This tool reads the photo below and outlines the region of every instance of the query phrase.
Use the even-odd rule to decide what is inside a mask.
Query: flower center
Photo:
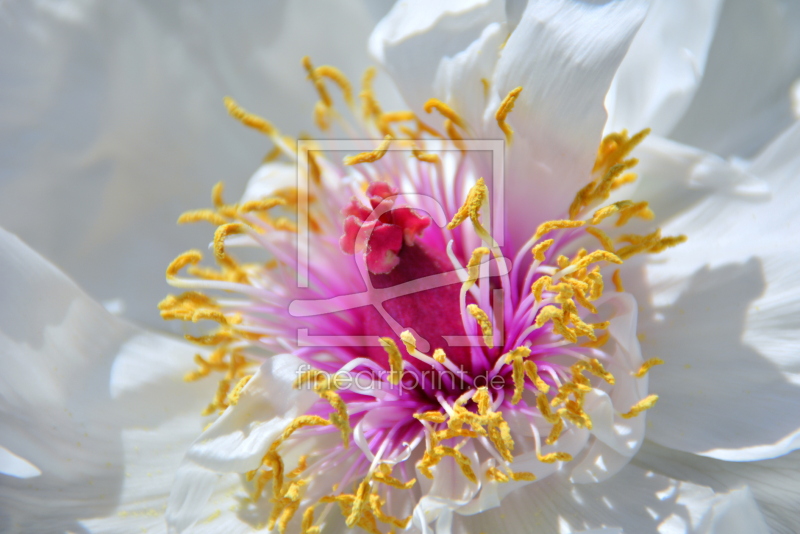
[[[385,138],[377,150],[345,158],[343,164],[309,154],[309,191],[281,190],[268,198],[232,205],[223,202],[220,185],[213,191],[214,209],[184,213],[179,222],[209,221],[216,225],[214,250],[219,270],[197,266],[203,256],[197,250],[181,254],[167,269],[167,279],[175,287],[240,293],[245,299],[216,298],[194,291],[167,297],[159,306],[164,319],[217,321],[217,331],[187,338],[216,349],[207,357],[197,356],[198,370],[186,378],[192,381],[219,371],[223,377],[206,414],[235,410],[242,395],[250,395],[248,367],[288,350],[303,362],[293,387],[315,399],[310,408],[275,434],[256,467],[243,475],[253,506],[271,506],[267,527],[319,533],[332,506],[340,509],[348,526],[379,534],[379,524],[395,529],[430,521],[420,503],[441,501],[437,484],[419,484],[415,473],[461,487],[463,502],[497,502],[502,496],[497,484],[522,485],[574,464],[572,478],[596,476],[597,450],[630,456],[640,444],[641,421],[624,426],[656,403],[656,395],[647,395],[646,373],[659,359],[642,360],[633,331],[635,310],[622,285],[618,266],[636,253],[656,253],[685,239],[659,233],[613,235],[612,219],[619,227],[633,218],[652,219],[647,202],[622,201],[602,206],[612,191],[633,180],[631,151],[647,134],[612,134],[601,141],[592,178],[564,209],[564,219],[543,222],[532,237],[516,251],[499,246],[482,222],[489,205],[489,191],[463,141],[467,124],[448,104],[432,99],[424,107],[445,117],[442,129],[455,150],[422,152],[424,139],[443,135],[410,112],[382,112],[371,90],[371,74],[365,75],[363,128]],[[323,131],[340,118],[324,81],[335,82],[350,103],[350,83],[333,67],[315,67],[306,59],[304,64],[321,97],[314,114]],[[280,156],[297,165],[298,154],[274,126],[226,101],[232,115],[271,138]],[[402,188],[413,184],[412,192],[440,199],[450,222],[444,229],[403,200]],[[239,264],[227,251],[229,244],[263,246],[274,258],[266,264]],[[297,260],[301,245],[291,239],[300,216],[309,216],[309,248],[316,248],[315,262]],[[517,87],[504,99],[496,113],[498,128],[510,139],[509,113],[522,89]],[[341,180],[353,166],[371,166],[351,188]],[[297,289],[287,282],[303,268],[309,273],[310,287]],[[413,159],[387,149],[398,137],[405,136]],[[460,207],[439,194],[455,184]],[[342,298],[364,294],[358,305],[336,307]],[[298,334],[302,330],[326,341],[313,344]],[[305,194],[312,199],[308,211],[299,200]],[[606,288],[609,277],[616,291],[609,295]],[[178,276],[185,267],[195,279]],[[445,177],[445,169],[456,169],[454,177]],[[271,497],[264,496],[271,480]]]

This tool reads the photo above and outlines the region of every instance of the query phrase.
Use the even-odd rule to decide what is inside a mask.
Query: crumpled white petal
[[[616,74],[606,99],[606,106],[609,112],[609,120],[606,126],[606,132],[614,132],[626,129],[633,132],[650,127],[655,134],[668,135],[690,104],[703,76],[708,50],[712,41],[723,2],[719,0],[698,2],[694,0],[653,0],[644,23],[634,39]],[[657,50],[658,59],[654,61],[654,54]]]
[[[633,462],[640,467],[651,469],[670,477],[708,486],[717,492],[726,492],[745,484],[749,487],[772,532],[783,534],[791,534],[800,531],[800,486],[797,482],[797,473],[800,468],[800,452],[796,451],[778,458],[754,462],[733,462],[718,460],[664,448],[647,441]]]
[[[757,460],[781,455],[800,447],[800,361],[795,347],[800,343],[800,281],[793,247],[799,227],[795,199],[798,195],[800,125],[795,125],[770,145],[764,153],[750,163],[738,162],[741,176],[731,172],[732,184],[760,178],[770,193],[744,194],[735,187],[693,187],[691,177],[695,168],[685,151],[679,151],[671,169],[679,179],[670,183],[679,190],[670,198],[684,209],[671,208],[672,219],[661,225],[666,235],[686,234],[690,240],[651,259],[646,266],[646,283],[652,290],[650,297],[639,293],[639,302],[652,302],[654,308],[643,311],[640,320],[645,357],[659,356],[667,363],[651,372],[651,390],[661,395],[658,406],[649,415],[648,438],[668,447],[730,460]],[[668,156],[660,159],[661,164],[670,164]]]
[[[630,465],[605,482],[586,484],[573,484],[561,476],[554,475],[545,480],[521,489],[506,497],[500,507],[474,516],[456,516],[456,524],[452,530],[457,533],[490,532],[499,534],[537,531],[563,533],[592,532],[623,532],[631,534],[712,534],[724,532],[734,534],[766,534],[768,530],[750,492],[745,488],[716,494],[708,487],[676,480]]]
[[[751,157],[793,122],[790,87],[800,75],[800,44],[797,28],[800,23],[800,4],[778,0],[764,0],[757,2],[746,0],[725,0],[715,36],[708,54],[704,77],[692,103],[671,135],[672,139],[724,156]]]
[[[435,96],[432,92],[440,63],[449,57],[457,55],[480,37],[486,26],[504,21],[503,3],[498,0],[456,0],[432,2],[425,0],[404,0],[396,3],[386,17],[377,24],[369,40],[369,49],[374,58],[386,68],[409,107],[424,118],[422,107],[427,100]]]
[[[181,377],[192,368],[195,349],[186,343],[141,330],[109,314],[66,277],[11,234],[0,229],[0,294],[4,295],[0,315],[0,351],[3,355],[3,372],[0,376],[0,446],[42,473],[27,479],[0,474],[0,504],[4,523],[0,524],[4,532],[85,532],[128,532],[142,528],[164,528],[163,514],[169,489],[183,452],[203,425],[199,413],[213,393],[213,383],[185,384]]]

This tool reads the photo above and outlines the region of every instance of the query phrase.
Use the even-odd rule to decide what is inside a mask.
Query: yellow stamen
[[[554,239],[549,239],[534,246],[531,251],[535,260],[541,262],[546,261],[545,253],[550,247],[554,243]]]
[[[215,232],[213,246],[216,257],[220,259],[225,257],[224,241],[229,235],[240,234],[244,232],[244,226],[239,223],[230,223],[219,226]]]
[[[446,354],[444,350],[440,348],[436,348],[432,356],[438,363],[444,364],[446,360]]]
[[[492,325],[487,314],[478,306],[474,304],[469,304],[467,308],[469,312],[477,322],[483,334],[483,340],[487,347],[492,348],[494,347]]]
[[[513,134],[512,128],[505,122],[508,115],[512,110],[516,100],[523,88],[521,87],[517,87],[508,93],[499,106],[495,115],[498,125],[505,135],[508,142],[511,142]]]
[[[170,263],[166,271],[167,280],[176,276],[179,271],[184,267],[188,265],[196,265],[202,258],[202,254],[197,250],[190,250],[180,255]]]
[[[512,404],[517,404],[521,399],[524,389],[525,373],[523,360],[530,355],[530,349],[524,346],[520,346],[505,355],[505,360],[506,364],[512,364],[512,376],[514,384],[514,394],[512,398]]]
[[[403,359],[394,341],[391,338],[383,337],[379,340],[381,345],[387,353],[389,359],[389,363],[391,371],[388,380],[392,385],[397,385],[402,377],[403,365]]]
[[[199,210],[187,211],[180,215],[177,222],[179,224],[193,223],[202,221],[211,223],[217,226],[225,224],[229,221],[226,218],[209,209],[201,209]]]
[[[268,121],[258,116],[247,112],[237,104],[233,98],[229,97],[224,97],[224,103],[230,115],[246,126],[257,130],[269,136],[277,135],[277,129]]]
[[[625,291],[620,275],[620,269],[616,269],[612,276],[612,281],[614,285],[617,292],[623,292]]]
[[[382,158],[388,150],[390,144],[393,138],[389,135],[386,135],[384,139],[376,150],[368,152],[361,153],[354,156],[349,156],[344,158],[344,165],[354,165],[362,163],[372,163]]]
[[[621,415],[625,419],[632,418],[637,416],[641,413],[653,407],[656,403],[659,397],[655,394],[651,394],[646,397],[631,407],[630,411]]]
[[[635,377],[640,378],[644,377],[651,368],[658,365],[662,365],[665,363],[661,358],[655,357],[646,361],[642,364],[640,368],[634,375]]]
[[[244,387],[245,387],[252,377],[252,375],[246,375],[239,380],[233,389],[228,396],[228,401],[230,405],[234,405],[238,404],[239,398]]]
[[[592,227],[587,227],[586,232],[592,235],[598,239],[605,250],[614,253],[614,247],[613,242],[609,236],[602,230],[598,228]]]
[[[490,253],[489,249],[485,247],[479,247],[474,250],[467,266],[468,275],[467,279],[464,283],[464,289],[468,289],[479,279],[480,273],[480,266],[482,258]]]
[[[325,77],[331,80],[339,86],[342,91],[344,98],[348,105],[352,105],[353,101],[351,85],[346,76],[338,69],[332,66],[326,65],[316,67],[315,72],[316,76],[321,77]]]
[[[572,456],[565,452],[555,452],[544,455],[537,453],[538,460],[544,463],[553,463],[559,461],[567,462],[572,460]]]
[[[459,209],[447,226],[447,228],[451,230],[457,227],[469,217],[475,226],[482,229],[480,222],[480,211],[485,202],[488,200],[488,189],[483,178],[480,178],[476,184],[471,188],[464,203]]]
[[[561,220],[555,220],[551,221],[548,221],[539,225],[532,241],[537,241],[546,234],[553,230],[560,229],[567,229],[580,227],[584,225],[585,221]]]
[[[461,117],[451,108],[443,102],[435,98],[431,98],[424,104],[423,108],[425,112],[430,114],[435,108],[440,114],[453,123],[463,129],[465,129],[465,123]]]
[[[526,360],[523,365],[525,371],[527,375],[534,384],[537,389],[543,393],[547,393],[551,387],[539,376],[537,366],[534,362],[530,360]]]

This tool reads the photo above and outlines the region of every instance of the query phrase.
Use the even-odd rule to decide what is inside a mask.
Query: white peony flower
[[[320,97],[313,115],[325,131],[296,155],[293,140],[227,100],[230,113],[268,136],[278,149],[253,177],[240,204],[225,204],[219,186],[213,192],[214,208],[182,215],[182,222],[209,221],[218,225],[212,248],[221,270],[197,267],[201,252],[182,253],[167,269],[169,283],[190,291],[161,301],[163,318],[220,323],[187,336],[211,350],[143,331],[110,314],[7,231],[0,232],[0,343],[4,361],[0,387],[0,529],[11,532],[249,532],[262,528],[295,532],[464,532],[793,532],[799,528],[796,483],[800,393],[795,380],[798,339],[793,200],[800,164],[800,128],[792,114],[792,84],[800,68],[793,36],[800,14],[793,4],[741,2],[530,0],[526,2],[398,2],[375,28],[368,47],[393,80],[411,112],[384,112],[368,78],[361,93],[365,113],[348,114],[348,81],[334,68],[303,62]],[[473,139],[507,139],[502,187],[484,153],[469,151]],[[388,136],[376,150],[339,150],[323,140]],[[234,261],[239,245],[266,249],[275,260],[265,265]],[[404,287],[411,292],[382,304],[380,292]],[[88,23],[68,9],[58,16]],[[132,291],[125,300],[141,305]]]

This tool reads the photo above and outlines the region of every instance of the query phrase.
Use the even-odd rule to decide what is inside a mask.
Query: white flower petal
[[[371,53],[388,71],[408,106],[423,117],[422,106],[433,95],[433,87],[441,59],[459,54],[480,37],[485,27],[494,22],[504,22],[504,4],[497,0],[451,0],[435,2],[424,0],[405,0],[396,3],[384,19],[379,22],[370,38],[369,47]]]
[[[718,492],[724,492],[747,483],[772,532],[783,534],[791,534],[800,531],[800,486],[797,482],[800,469],[800,452],[796,451],[778,458],[754,462],[730,462],[704,457],[669,449],[647,442],[642,448],[634,461],[636,465],[654,470],[664,475],[708,486]]]
[[[610,115],[605,131],[612,132],[627,129],[634,132],[649,127],[657,134],[668,135],[690,104],[703,75],[707,55],[714,33],[722,4],[722,0],[698,2],[694,0],[654,0],[643,24],[633,41],[616,74],[606,99],[606,106]]]
[[[35,466],[42,474],[28,479],[0,476],[0,506],[8,519],[8,532],[83,531],[82,523],[97,532],[118,532],[119,517],[130,515],[126,529],[135,525],[153,527],[164,524],[162,516],[171,482],[184,451],[201,427],[200,411],[213,393],[213,384],[185,384],[181,377],[193,367],[194,349],[188,344],[145,332],[113,316],[82,292],[73,282],[8,232],[0,229],[0,294],[4,295],[0,315],[0,351],[4,359],[0,385],[0,446]]]
[[[71,275],[97,300],[123,299],[126,316],[159,329],[165,328],[154,306],[164,296],[163,271],[177,253],[207,239],[207,228],[177,227],[175,221],[182,211],[208,206],[211,186],[225,178],[232,199],[240,193],[253,168],[270,149],[268,140],[227,116],[221,98],[230,93],[244,106],[267,117],[286,132],[294,135],[313,127],[312,110],[317,97],[299,62],[306,53],[319,64],[332,63],[356,80],[369,62],[364,44],[375,21],[362,2],[353,0],[331,4],[245,1],[234,6],[188,2],[145,4],[66,0],[62,2],[4,3],[0,16],[5,31],[0,33],[0,72],[4,81],[0,110],[0,136],[3,140],[3,175],[0,184],[0,224],[21,237]]]
[[[674,139],[724,156],[735,155],[750,157],[792,122],[792,113],[790,89],[792,84],[800,75],[800,43],[797,30],[800,19],[800,4],[778,0],[766,0],[755,2],[748,0],[727,0],[723,7],[716,34],[709,53],[704,77],[691,105],[671,135]]]
[[[647,2],[635,0],[594,3],[571,0],[531,0],[520,21],[506,43],[496,67],[491,89],[493,97],[485,116],[488,129],[501,98],[518,86],[524,87],[507,121],[515,131],[516,141],[507,158],[505,189],[509,192],[505,200],[510,219],[509,231],[512,243],[520,245],[530,237],[539,223],[563,216],[577,190],[588,181],[607,116],[603,102],[614,74],[646,13]],[[496,135],[503,135],[495,124]]]
[[[482,119],[488,96],[484,82],[491,80],[501,47],[508,34],[506,26],[500,23],[493,23],[486,26],[480,36],[463,51],[448,57],[443,57],[440,62],[434,83],[434,95],[444,101],[463,117],[473,130],[475,137],[480,138],[483,131]]]
[[[662,226],[666,235],[687,234],[690,240],[653,258],[647,266],[647,285],[651,287],[654,307],[640,316],[644,350],[648,357],[659,356],[667,363],[651,372],[651,390],[660,396],[659,404],[650,414],[648,438],[668,447],[730,460],[754,460],[775,457],[800,447],[800,384],[797,379],[800,363],[795,347],[800,343],[800,279],[791,247],[800,228],[794,199],[800,194],[800,161],[796,147],[800,145],[800,125],[795,126],[772,144],[768,150],[743,170],[764,180],[772,192],[771,198],[743,195],[724,189],[691,197],[691,207]]]
[[[0,445],[0,474],[20,478],[32,478],[41,475],[41,470],[24,458],[13,453]]]
[[[717,494],[707,487],[671,479],[634,466],[628,466],[615,476],[605,482],[580,485],[572,484],[562,477],[554,476],[510,494],[498,508],[473,516],[456,516],[456,532],[491,532],[499,534],[537,531],[566,533],[604,531],[638,534],[726,533],[743,534],[768,532],[757,506],[746,489]]]

